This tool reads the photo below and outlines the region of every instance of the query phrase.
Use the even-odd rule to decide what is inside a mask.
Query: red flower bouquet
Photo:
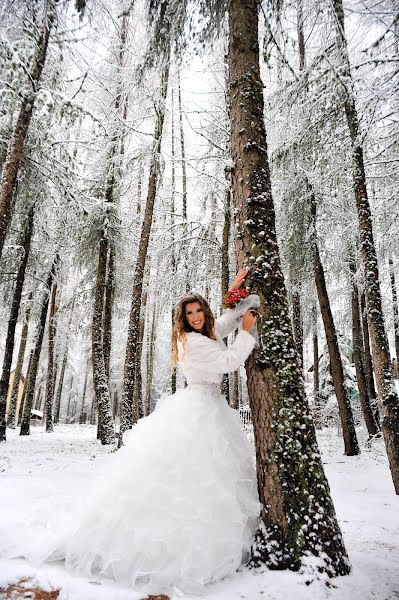
[[[234,309],[239,304],[242,299],[246,298],[250,294],[246,289],[239,288],[235,290],[230,290],[225,294],[223,306],[226,308]]]

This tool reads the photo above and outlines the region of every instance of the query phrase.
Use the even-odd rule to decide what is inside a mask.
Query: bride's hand
[[[256,315],[249,309],[250,310],[247,310],[243,317],[242,326],[243,329],[249,333],[250,333],[252,329],[256,323],[257,319]]]
[[[235,291],[233,290],[239,289],[244,282],[249,270],[244,268],[239,270],[235,278],[230,287],[230,291]]]

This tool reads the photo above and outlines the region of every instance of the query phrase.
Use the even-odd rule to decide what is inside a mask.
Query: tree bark
[[[35,101],[39,83],[46,58],[49,36],[55,20],[55,0],[46,0],[43,24],[37,44],[29,77],[32,88],[22,99],[16,123],[8,146],[6,158],[3,164],[0,187],[0,257],[1,257],[8,228],[11,217],[11,210],[13,193],[17,178]]]
[[[20,343],[16,367],[14,373],[13,385],[12,385],[9,411],[7,421],[7,427],[15,430],[16,424],[16,409],[18,401],[19,387],[19,383],[21,378],[24,359],[28,335],[30,312],[30,306],[28,306],[25,317],[25,319],[22,330]],[[19,409],[22,412],[23,407],[21,402]],[[33,295],[29,294],[29,301]]]
[[[313,424],[305,395],[303,381],[297,361],[289,314],[287,297],[277,244],[274,207],[272,197],[264,118],[263,87],[259,70],[258,21],[258,0],[229,0],[229,48],[228,52],[231,146],[233,162],[232,187],[237,223],[236,249],[238,266],[249,265],[252,285],[260,297],[260,312],[263,318],[259,326],[261,348],[251,355],[246,364],[249,394],[254,430],[259,496],[262,503],[261,524],[256,534],[250,563],[254,565],[265,564],[272,568],[286,568],[297,569],[305,552],[323,557],[326,570],[332,574],[346,574],[350,568],[319,453]]]
[[[24,281],[30,250],[33,227],[33,219],[34,209],[31,208],[28,215],[27,222],[22,243],[23,255],[18,269],[12,301],[5,345],[5,350],[3,362],[2,373],[0,381],[0,441],[6,441],[6,407],[9,383],[12,361],[15,339],[15,333],[21,301]]]
[[[312,308],[312,327],[313,331],[312,335],[313,351],[313,389],[314,411],[314,420],[317,428],[321,426],[320,411],[320,382],[319,359],[318,327],[317,322],[317,309],[315,303]]]
[[[392,477],[396,493],[399,494],[399,398],[394,382],[388,340],[383,316],[378,264],[374,240],[372,217],[368,198],[361,137],[350,66],[345,29],[343,4],[342,0],[333,0],[332,4],[334,15],[336,21],[337,45],[341,55],[342,65],[342,79],[344,83],[346,95],[345,100],[345,113],[352,146],[353,185],[358,218],[361,250],[366,284],[365,289],[369,319],[371,343],[373,351],[372,355],[382,415],[382,428]]]
[[[224,217],[222,237],[221,275],[221,290],[223,300],[229,288],[229,280],[230,276],[229,267],[229,251],[230,229],[231,224],[230,219],[231,193],[230,187],[226,185],[225,192],[224,213]],[[230,404],[230,397],[229,374],[224,374],[222,381],[222,394],[226,397],[226,401]]]
[[[350,264],[352,275],[352,323],[353,355],[356,372],[356,376],[358,387],[360,404],[368,432],[370,436],[376,435],[380,430],[375,420],[368,392],[364,364],[364,349],[360,315],[359,294],[355,278],[356,266],[351,259]]]
[[[390,278],[392,297],[392,303],[394,322],[394,332],[395,350],[397,361],[399,361],[399,314],[397,293],[395,277],[393,261],[392,258],[389,258],[389,266]]]
[[[80,418],[79,420],[82,425],[85,421],[84,417],[85,413],[85,402],[86,396],[87,386],[89,371],[89,364],[87,364],[87,365],[84,382],[82,397],[81,407],[80,414]],[[113,413],[113,418],[115,418],[114,415]]]
[[[185,290],[187,293],[190,289],[188,265],[188,259],[187,255],[188,249],[187,236],[188,232],[187,227],[187,171],[186,166],[185,143],[183,120],[183,116],[181,94],[180,70],[178,73],[178,103],[179,115],[180,137],[180,146],[182,175],[182,213],[183,227],[182,236],[184,241],[181,244],[181,253],[183,257],[183,263],[185,283]]]
[[[57,282],[53,280],[53,284],[51,292],[48,329],[48,369],[46,385],[45,400],[45,420],[46,432],[53,432],[53,407],[55,380],[55,373],[54,356],[56,329],[56,308],[57,286]]]
[[[375,388],[373,369],[370,346],[370,340],[366,302],[364,290],[360,295],[361,312],[364,347],[364,364],[368,394],[371,403],[375,412],[379,415],[379,412],[377,400],[377,394]]]
[[[169,57],[168,55],[161,77],[161,92],[160,101],[157,109],[152,158],[148,186],[147,199],[138,248],[138,255],[136,261],[129,323],[124,372],[124,383],[121,410],[121,419],[119,445],[123,444],[123,433],[132,427],[133,423],[132,407],[134,392],[134,376],[138,351],[139,325],[144,271],[154,210],[155,200],[159,177],[159,160],[162,138],[169,73]]]
[[[340,351],[326,284],[324,270],[322,265],[317,242],[316,223],[316,217],[317,207],[316,198],[311,184],[306,180],[309,202],[313,243],[314,274],[318,298],[327,342],[331,371],[335,393],[337,399],[346,455],[351,456],[359,454],[359,449],[350,401],[345,384],[344,374]]]
[[[50,291],[52,286],[53,276],[53,266],[52,266],[47,278],[46,284],[45,297],[43,301],[36,334],[36,341],[31,359],[31,361],[26,384],[26,392],[24,405],[21,424],[20,435],[30,435],[30,423],[32,406],[39,363],[43,339],[50,296]]]
[[[99,255],[97,273],[92,325],[92,352],[93,380],[94,388],[97,400],[99,421],[101,422],[101,442],[103,445],[115,443],[115,436],[111,408],[111,401],[105,364],[103,341],[103,316],[105,300],[106,271],[108,247],[108,240],[105,234],[101,236],[99,247]]]
[[[140,320],[139,341],[138,339],[139,347],[136,358],[135,379],[133,406],[133,418],[134,422],[143,417],[144,413],[142,393],[142,374],[141,363],[143,351],[143,346],[147,300],[148,296],[148,288],[146,285],[143,295],[141,310]]]
[[[175,200],[176,195],[175,168],[175,135],[174,112],[174,90],[172,86],[171,93],[171,202],[170,206],[171,222],[171,264],[172,280],[176,288],[176,277],[177,267],[175,241],[175,213],[176,209]],[[177,369],[172,367],[171,376],[171,392],[172,394],[176,392],[177,378]],[[171,314],[171,328],[173,332],[175,314],[174,298],[173,300]]]
[[[112,314],[115,290],[115,267],[114,250],[111,244],[109,252],[107,275],[106,282],[104,311],[103,322],[103,335],[104,357],[106,375],[109,380],[110,370],[111,344],[112,340]]]
[[[152,412],[153,408],[153,382],[154,362],[155,348],[157,333],[157,303],[154,304],[150,333],[149,337],[149,341],[147,353],[147,366],[146,389],[145,414],[148,415]]]

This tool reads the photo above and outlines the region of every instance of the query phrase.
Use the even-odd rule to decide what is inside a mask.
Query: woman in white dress
[[[110,456],[106,480],[93,496],[90,507],[78,521],[79,525],[61,542],[44,540],[39,551],[29,556],[36,560],[65,558],[67,567],[82,575],[95,574],[113,578],[119,583],[141,589],[147,593],[169,593],[176,589],[191,593],[200,593],[204,585],[234,573],[247,557],[260,510],[258,498],[252,447],[243,433],[240,417],[221,395],[220,386],[223,374],[238,369],[254,348],[255,340],[251,333],[257,318],[248,310],[242,318],[242,328],[231,346],[227,349],[222,339],[239,325],[236,311],[230,310],[215,321],[207,302],[197,294],[185,294],[179,303],[176,314],[173,338],[173,353],[187,380],[187,387],[160,399],[153,413],[139,421],[125,437],[125,444],[119,451]],[[247,271],[241,270],[235,279],[232,288],[239,287],[244,280]]]

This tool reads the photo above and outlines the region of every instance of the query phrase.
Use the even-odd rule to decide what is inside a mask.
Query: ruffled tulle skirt
[[[243,433],[241,421],[236,411],[228,406],[215,385],[193,385],[160,399],[154,412],[141,420],[125,436],[125,444],[119,451],[108,456],[102,468],[108,474],[93,492],[85,507],[63,533],[47,529],[23,554],[34,561],[65,559],[66,567],[81,575],[101,575],[113,578],[122,585],[143,589],[147,593],[169,592],[175,588],[192,593],[200,593],[204,585],[230,575],[246,560],[260,509],[258,499],[252,447]]]

